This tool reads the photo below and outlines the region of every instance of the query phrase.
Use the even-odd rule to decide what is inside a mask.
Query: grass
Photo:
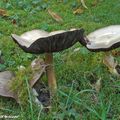
[[[94,53],[90,52],[78,44],[69,49],[59,53],[54,53],[55,66],[57,77],[58,89],[57,94],[52,101],[52,107],[49,112],[45,112],[42,108],[38,107],[29,101],[27,107],[24,107],[17,104],[13,99],[0,97],[0,115],[19,115],[19,118],[16,120],[119,120],[120,118],[120,86],[120,79],[110,74],[107,69],[102,63],[103,53]],[[82,7],[81,3],[77,0],[64,0],[61,2],[59,2],[63,0],[26,0],[22,1],[16,0],[0,1],[0,8],[5,9],[9,16],[7,17],[0,17],[0,49],[2,52],[5,63],[0,65],[0,71],[7,70],[17,71],[18,66],[22,65],[27,67],[33,59],[38,56],[25,53],[14,43],[10,37],[11,33],[21,34],[26,31],[34,29],[43,29],[49,31],[74,28],[84,28],[86,34],[87,34],[99,28],[110,25],[116,24],[120,24],[120,0],[85,0],[88,10]],[[102,78],[102,87],[101,92],[97,93],[93,90],[89,84],[92,79],[89,74],[93,73],[96,78]],[[48,8],[57,13],[63,18],[63,23],[59,23],[53,20],[47,11]],[[73,11],[79,7],[85,11],[81,14],[75,15],[74,16]],[[80,47],[80,50],[76,52],[73,52],[76,47]],[[95,2],[93,1],[98,1],[97,4],[93,5]],[[119,87],[112,87],[117,85]],[[120,57],[118,57],[118,62]],[[43,57],[43,55],[40,56]],[[30,92],[29,95],[30,98]]]

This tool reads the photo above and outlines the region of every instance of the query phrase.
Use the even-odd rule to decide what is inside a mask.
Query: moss
[[[24,106],[24,107],[28,105],[29,101],[29,92],[31,91],[30,85],[29,87],[27,83],[30,83],[28,82],[32,79],[33,71],[32,72],[31,67],[28,67],[22,70],[18,70],[20,71],[16,72],[16,76],[12,81],[10,85],[11,90],[15,92],[18,98],[18,100],[20,103],[20,105]],[[29,89],[30,91],[28,91]]]

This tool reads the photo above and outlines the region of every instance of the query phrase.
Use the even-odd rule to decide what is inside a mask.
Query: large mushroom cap
[[[48,53],[61,51],[70,47],[75,44],[75,43],[79,41],[80,42],[81,37],[83,40],[83,36],[84,30],[82,29],[72,29],[68,31],[63,30],[51,32],[49,33],[45,31],[41,30],[35,30],[29,31],[25,33],[20,36],[16,35],[17,34],[12,34],[12,37],[17,44],[26,52],[38,54],[40,53],[44,53],[46,52]]]
[[[91,33],[87,36],[87,38],[89,41],[86,45],[87,48],[92,51],[106,51],[114,49],[120,46],[120,25],[110,25],[112,26],[105,27],[97,30]]]

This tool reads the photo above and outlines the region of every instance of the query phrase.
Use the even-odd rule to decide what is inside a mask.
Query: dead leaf
[[[44,107],[48,106],[46,107],[50,106],[50,93],[47,87],[42,83],[41,82],[40,80],[38,83],[38,81],[41,77],[44,74],[46,65],[45,64],[43,59],[38,58],[34,60],[33,60],[31,64],[31,69],[33,74],[31,75],[33,76],[32,79],[31,79],[29,84],[30,86],[33,90],[34,91],[36,91],[37,94],[34,94],[36,92],[34,92],[33,91],[34,97],[35,95],[35,100],[37,104],[38,102],[39,106],[41,102]],[[9,97],[13,98],[19,103],[20,103],[20,99],[18,97],[16,93],[17,93],[17,91],[15,92],[11,90],[11,85],[10,87],[11,82],[14,82],[11,80],[14,80],[15,76],[11,71],[3,71],[5,72],[0,72],[0,96]],[[21,70],[21,68],[19,69],[20,71],[24,70],[25,68],[23,70],[23,65]]]
[[[114,57],[112,55],[108,55],[104,57],[103,62],[110,70],[115,68],[115,67],[117,64],[117,62],[115,62]]]
[[[52,17],[55,21],[59,22],[63,22],[63,19],[60,17],[62,16],[60,16],[56,13],[52,11],[49,9],[48,8],[48,12]]]
[[[101,78],[100,78],[96,81],[95,85],[95,89],[97,93],[100,91],[101,87]]]
[[[17,23],[17,22],[14,18],[12,21],[12,24],[16,25]]]
[[[115,51],[115,50],[111,52],[113,56],[117,57],[120,56],[120,51]]]
[[[3,9],[0,9],[0,16],[6,17],[7,15],[8,17],[7,11]]]
[[[73,14],[81,14],[85,11],[83,9],[79,8],[77,9],[74,11],[73,10]]]
[[[81,0],[82,6],[87,9],[88,9],[88,8],[85,3],[84,0]]]
[[[100,78],[94,83],[89,85],[93,88],[91,89],[95,89],[98,94],[102,86],[101,85],[101,78]]]
[[[31,64],[31,68],[33,72],[33,77],[30,81],[30,83],[29,83],[32,88],[35,84],[41,77],[45,71],[45,68],[46,66],[43,60],[43,59],[38,58],[34,60],[33,60]]]
[[[115,61],[113,56],[112,55],[108,55],[104,57],[103,62],[108,68],[111,73],[116,75],[120,75],[119,72],[120,74],[120,66],[119,66],[117,61]]]
[[[19,103],[19,101],[17,95],[13,90],[12,92],[10,85],[13,79],[14,78],[15,78],[14,72],[13,74],[11,71],[3,71],[5,72],[0,72],[0,96],[8,97],[12,97],[13,98]],[[40,78],[43,74],[45,70],[45,66],[41,66],[43,65],[43,60],[41,59],[35,59],[31,64],[31,68],[33,71],[33,77],[30,81],[30,86],[33,87],[34,85]],[[21,70],[20,68],[19,70]]]
[[[14,77],[14,73],[13,73],[10,71],[3,71],[5,72],[0,72],[0,96],[9,97],[11,97],[17,100],[18,102],[17,97],[14,92],[10,90],[10,86],[9,86],[11,82]]]
[[[100,90],[101,88],[101,78],[99,78],[94,74],[96,73],[89,73],[87,74],[89,81],[90,79],[90,83],[89,84],[92,88],[92,89],[96,90],[97,94]]]

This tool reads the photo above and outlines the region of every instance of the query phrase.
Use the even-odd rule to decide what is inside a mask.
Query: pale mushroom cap
[[[29,40],[35,40],[42,37],[46,37],[49,33],[43,30],[34,30],[26,32],[20,36],[23,38]]]
[[[52,32],[49,33],[43,30],[34,30],[26,32],[20,36],[16,35],[17,34],[12,34],[12,37],[15,42],[26,52],[38,54],[41,53],[45,53],[45,52],[49,53],[54,52],[58,52],[68,48],[75,44],[76,42],[80,42],[81,44],[84,43],[84,30],[82,29],[72,29],[70,30],[60,30]]]
[[[62,33],[67,32],[64,30],[57,30],[59,31],[54,31],[49,33],[48,36],[49,36]]]
[[[25,46],[26,47],[30,47],[30,45],[38,39],[52,36],[53,35],[60,34],[68,31],[62,30],[54,31],[49,33],[43,30],[31,30],[33,31],[29,31],[24,33],[20,36],[16,35],[17,34],[12,34],[12,37],[16,39],[18,43]],[[72,31],[77,30],[75,29],[71,30],[69,31]]]
[[[119,42],[120,42],[120,25],[110,25],[112,26],[105,27],[97,30],[89,34],[87,37],[89,41],[89,42],[90,43],[85,46],[89,49],[105,49],[109,48],[115,44]]]
[[[12,37],[16,39],[18,43],[24,46],[29,47],[32,43],[36,41],[36,39],[43,38],[47,36],[48,36],[49,33],[43,30],[31,30],[33,31],[29,31],[24,33],[20,36],[16,35],[17,34],[12,34]]]

